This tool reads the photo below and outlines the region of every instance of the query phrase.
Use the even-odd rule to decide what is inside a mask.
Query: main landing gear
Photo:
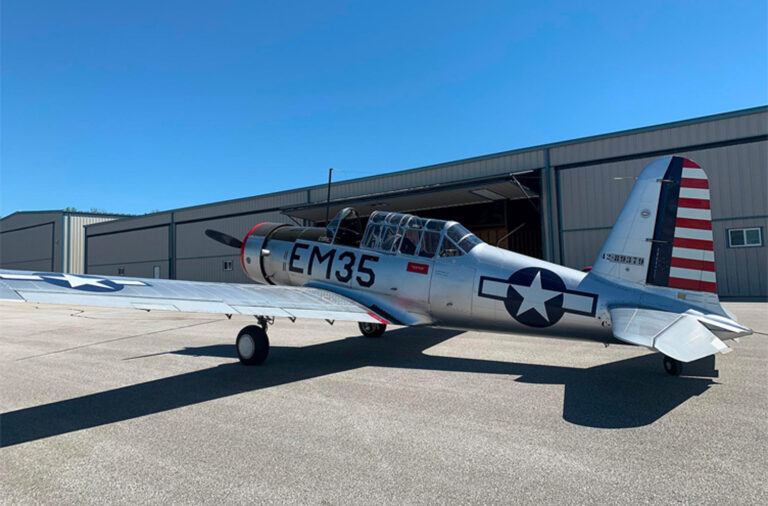
[[[670,375],[675,376],[679,376],[682,371],[682,363],[679,361],[665,355],[663,359],[663,364],[665,371]]]
[[[268,355],[270,346],[266,330],[268,325],[275,320],[261,316],[256,316],[260,325],[249,325],[242,329],[238,334],[236,341],[236,348],[238,357],[241,363],[245,365],[260,365],[265,361]]]
[[[383,335],[386,329],[386,324],[373,323],[365,322],[358,322],[359,328],[363,336],[371,338],[377,338]]]

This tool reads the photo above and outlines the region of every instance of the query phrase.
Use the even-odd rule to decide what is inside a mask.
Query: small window
[[[448,237],[449,237],[456,243],[460,243],[461,240],[468,235],[470,235],[470,232],[460,224],[456,223],[449,228],[447,232]]]
[[[223,261],[223,270],[226,271],[232,271],[233,269],[233,262],[231,261]]]
[[[125,268],[123,267],[119,267],[118,270],[118,275],[120,276],[124,276],[125,274]]]
[[[159,265],[155,265],[154,267],[153,265],[153,278],[158,279],[161,277],[161,269]]]
[[[426,231],[425,230],[419,253],[419,256],[427,258],[432,258],[435,254],[440,241],[440,232]]]
[[[762,228],[756,227],[752,228],[728,229],[728,235],[729,247],[733,248],[748,247],[756,247],[763,246]]]
[[[449,257],[460,256],[463,254],[457,245],[446,236],[444,238],[440,248],[440,257]]]

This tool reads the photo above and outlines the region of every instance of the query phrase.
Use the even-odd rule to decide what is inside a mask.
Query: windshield
[[[427,258],[453,256],[458,256],[468,252],[482,241],[459,223],[451,221],[423,218],[401,213],[376,211],[371,215],[362,240],[361,247],[379,251],[384,253],[397,254]]]

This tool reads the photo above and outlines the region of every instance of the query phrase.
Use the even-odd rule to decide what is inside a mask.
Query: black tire
[[[239,360],[245,365],[260,365],[265,361],[268,355],[270,346],[268,337],[265,330],[259,326],[252,325],[244,328],[239,332],[236,341],[236,349]]]
[[[363,336],[371,338],[377,338],[382,336],[386,330],[387,325],[385,324],[374,323],[364,322],[358,322],[359,328]]]
[[[679,361],[667,356],[664,356],[663,363],[664,369],[667,374],[674,376],[680,376],[682,369],[682,363]]]

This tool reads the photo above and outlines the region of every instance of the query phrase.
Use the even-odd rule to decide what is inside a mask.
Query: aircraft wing
[[[657,350],[670,357],[683,362],[690,362],[717,353],[727,353],[732,350],[720,339],[734,339],[738,337],[751,334],[751,330],[738,324],[734,321],[717,315],[708,315],[692,310],[682,313],[677,313],[629,307],[609,309],[612,322],[612,329],[615,337],[623,341]]]
[[[33,272],[0,269],[0,299],[42,303],[83,305],[172,311],[310,318],[378,323],[389,323],[369,309],[351,299],[324,289],[305,287],[286,287],[266,285],[218,283],[188,281]]]

